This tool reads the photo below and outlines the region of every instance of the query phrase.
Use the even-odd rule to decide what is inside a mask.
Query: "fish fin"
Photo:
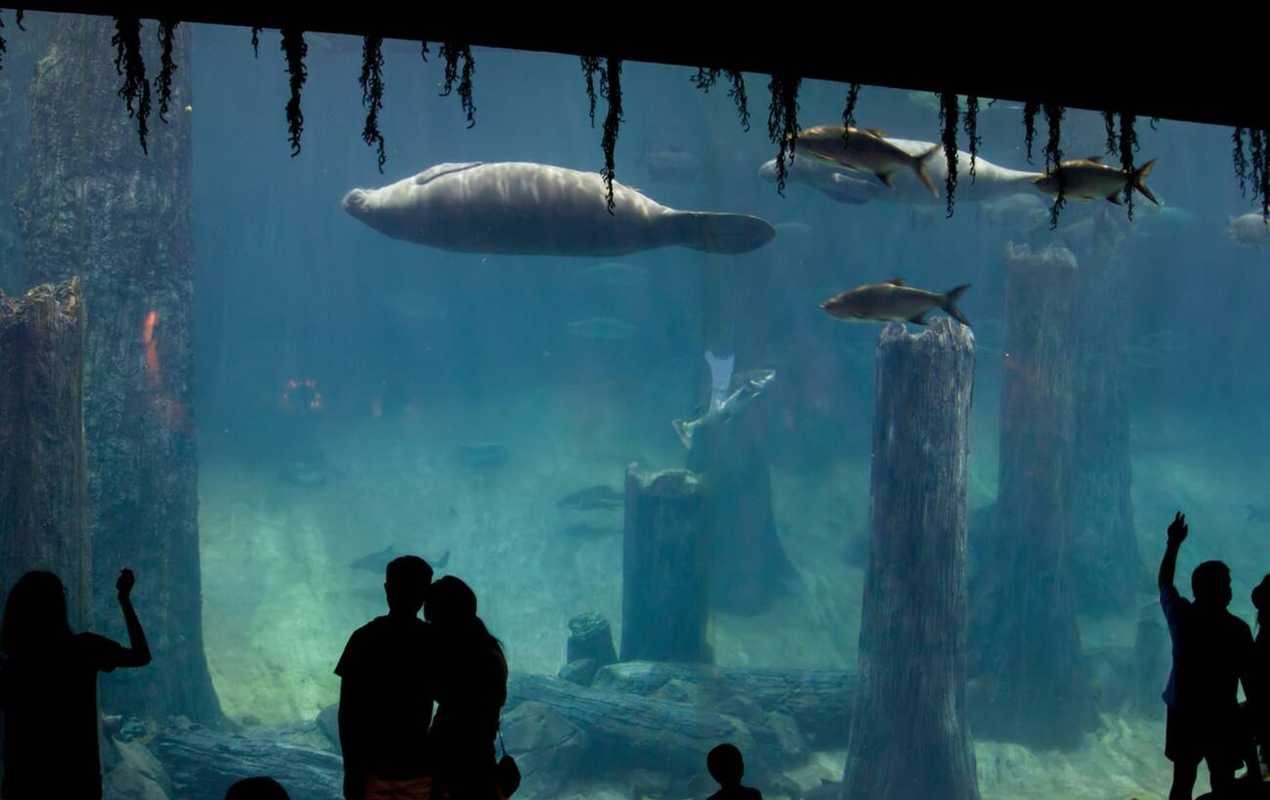
[[[928,310],[919,313],[908,319],[907,322],[919,325],[927,325],[924,318],[928,311]]]
[[[694,428],[690,423],[684,420],[672,420],[672,426],[685,449],[691,449],[692,445]]]
[[[442,556],[435,560],[429,565],[435,569],[444,569],[448,564],[450,556],[450,551],[448,548],[442,555]]]
[[[883,282],[886,284],[896,286],[905,286],[905,279],[898,277],[894,277]]]
[[[1156,162],[1154,158],[1144,164],[1135,171],[1132,177],[1132,186],[1144,195],[1149,200],[1156,205],[1160,205],[1160,201],[1145,183],[1146,176],[1150,173]]]
[[[947,291],[944,296],[943,310],[960,323],[971,328],[970,322],[955,304],[960,297],[970,286],[970,284],[963,284]]]
[[[775,228],[763,218],[743,214],[688,211],[671,211],[662,216],[663,224],[669,229],[666,244],[680,245],[704,252],[730,254],[744,253],[757,249],[771,241],[776,236]]]
[[[1107,195],[1106,199],[1110,202],[1117,205],[1122,205],[1122,202],[1119,197],[1119,191],[1114,191],[1108,195]]]
[[[875,173],[875,177],[888,188],[892,189],[894,188],[892,180],[889,174],[881,173]]]
[[[926,170],[926,165],[927,161],[934,157],[941,149],[941,144],[934,144],[925,152],[920,155],[915,159],[914,168],[918,177],[921,181],[931,192],[936,199],[940,197],[939,192]]]

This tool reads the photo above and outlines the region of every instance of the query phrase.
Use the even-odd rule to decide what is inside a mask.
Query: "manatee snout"
[[[342,200],[342,207],[344,211],[354,216],[360,217],[365,211],[367,202],[367,192],[359,188],[355,188],[346,193]]]

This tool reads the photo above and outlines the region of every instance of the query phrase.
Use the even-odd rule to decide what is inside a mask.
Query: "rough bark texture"
[[[974,754],[966,726],[966,498],[969,446],[969,413],[973,394],[974,340],[969,329],[942,318],[917,336],[895,323],[884,328],[877,351],[871,486],[871,541],[860,632],[859,675],[844,777],[844,799],[889,800],[936,797],[952,800],[979,800]]]
[[[1078,612],[1097,614],[1119,614],[1131,606],[1141,591],[1152,587],[1137,542],[1131,493],[1132,479],[1129,433],[1129,403],[1126,395],[1127,363],[1125,348],[1129,340],[1129,270],[1118,240],[1099,239],[1081,255],[1074,323],[1076,359],[1075,388],[1075,435],[1073,459],[1072,561]]]
[[[52,570],[66,585],[72,626],[79,630],[91,623],[91,552],[85,516],[87,506],[82,398],[85,315],[77,280],[34,288],[19,302],[0,294],[0,608],[6,592],[24,572],[34,569]]]
[[[308,800],[340,800],[343,796],[343,765],[339,755],[312,748],[231,734],[192,725],[186,729],[166,731],[154,739],[149,746],[169,774],[177,798],[184,800],[222,800],[228,787],[238,779],[266,774],[279,781],[293,798]]]
[[[197,515],[197,468],[192,405],[192,247],[190,195],[191,150],[188,114],[189,37],[186,25],[177,29],[172,109],[165,124],[152,116],[148,156],[140,150],[136,128],[116,94],[121,81],[112,63],[110,18],[65,15],[56,20],[47,55],[40,61],[30,94],[29,175],[19,203],[29,280],[50,282],[78,274],[83,284],[89,322],[84,399],[88,457],[89,527],[94,547],[95,609],[113,609],[113,577],[123,565],[137,570],[136,604],[155,655],[151,667],[118,676],[102,687],[102,707],[137,714],[179,713],[203,721],[220,715],[203,654]],[[147,65],[159,64],[152,22],[142,30]],[[112,625],[103,632],[123,637],[122,623],[114,612],[97,616]]]
[[[712,661],[707,641],[709,565],[704,528],[704,490],[698,475],[683,469],[644,473],[634,463],[627,470],[623,556],[623,607],[621,646],[621,660]]]
[[[795,720],[799,730],[808,741],[820,748],[837,747],[846,744],[856,689],[855,674],[839,670],[768,669],[646,662],[624,662],[602,668],[594,678],[593,688],[647,696],[663,696],[672,691],[678,691],[698,704],[721,705],[731,698],[742,697],[755,703],[761,711],[787,714]]]
[[[1076,585],[1072,577],[1071,546],[1075,428],[1074,369],[1072,311],[1077,285],[1077,264],[1070,251],[1055,249],[1038,252],[1007,246],[1005,361],[1000,429],[999,488],[993,541],[979,566],[971,639],[973,668],[982,701],[971,705],[971,722],[977,736],[1021,742],[1034,747],[1075,747],[1083,733],[1097,725],[1093,695],[1082,659],[1076,615]]]

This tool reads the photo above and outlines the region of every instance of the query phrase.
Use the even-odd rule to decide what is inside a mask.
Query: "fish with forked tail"
[[[561,499],[557,504],[558,508],[583,511],[588,510],[611,510],[623,507],[625,500],[625,493],[606,485],[596,485],[572,493]]]
[[[775,378],[775,371],[771,369],[759,369],[736,374],[733,379],[732,391],[718,403],[713,402],[705,414],[693,420],[673,420],[672,425],[685,448],[691,449],[696,431],[704,427],[711,427],[731,420],[760,395]]]
[[[1160,205],[1160,201],[1146,184],[1145,179],[1157,162],[1152,158],[1130,174],[1123,169],[1103,164],[1101,156],[1092,156],[1085,159],[1063,161],[1058,167],[1035,180],[1036,188],[1047,194],[1082,200],[1105,199],[1117,205],[1121,204],[1120,194],[1127,186],[1138,191],[1155,205]]]
[[[892,173],[901,170],[912,170],[934,197],[939,198],[939,193],[925,166],[941,149],[941,144],[933,144],[925,152],[913,155],[884,138],[881,131],[845,128],[846,137],[844,142],[844,127],[839,125],[822,125],[812,127],[797,135],[797,151],[807,152],[817,158],[874,175],[889,188],[893,186]]]
[[[883,283],[866,285],[842,292],[821,303],[821,308],[836,318],[848,321],[885,321],[908,322],[920,325],[925,325],[925,317],[931,310],[940,309],[963,325],[970,326],[969,321],[956,306],[956,302],[970,285],[965,283],[944,293],[939,293],[907,286],[901,278],[895,278]]]

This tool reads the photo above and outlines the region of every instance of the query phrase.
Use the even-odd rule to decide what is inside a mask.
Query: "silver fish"
[[[727,422],[735,417],[756,398],[762,394],[775,377],[775,371],[771,369],[759,369],[738,374],[733,377],[732,390],[719,404],[714,405],[703,415],[693,420],[673,420],[672,425],[685,448],[691,449],[695,433],[698,429],[715,426]]]
[[[921,325],[925,324],[924,316],[935,308],[941,309],[962,324],[969,326],[969,322],[955,304],[960,295],[968,288],[969,284],[958,286],[945,293],[939,293],[907,286],[902,279],[895,278],[883,283],[862,286],[841,293],[821,303],[821,308],[835,318],[851,321],[888,321],[909,322]]]

